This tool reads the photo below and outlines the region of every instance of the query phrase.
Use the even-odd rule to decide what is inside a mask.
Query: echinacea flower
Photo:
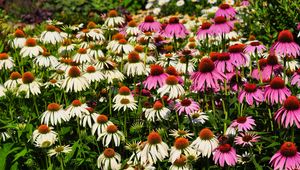
[[[199,109],[200,110],[191,113],[190,116],[192,120],[192,122],[196,124],[199,123],[204,124],[208,119],[208,115],[207,117],[206,113]],[[188,114],[187,116],[189,116]]]
[[[63,41],[63,36],[62,38],[61,34],[57,31],[60,30],[53,25],[47,25],[46,28],[46,30],[41,33],[40,41],[46,44],[46,43],[55,44],[59,43]]]
[[[169,170],[188,170],[193,169],[192,164],[189,163],[187,159],[187,156],[183,155],[179,155],[181,156],[175,160],[170,167]]]
[[[284,57],[287,56],[293,56],[295,59],[299,54],[300,56],[300,47],[295,41],[294,43],[294,38],[292,33],[288,30],[284,30],[279,33],[277,42],[274,43],[271,48],[272,49],[276,52],[275,53],[279,55]]]
[[[6,53],[0,53],[0,70],[11,70],[15,65],[13,60],[12,57],[11,57]]]
[[[226,165],[231,166],[235,166],[237,162],[237,157],[236,150],[229,144],[221,144],[221,145],[217,147],[213,154],[213,158],[214,162],[222,167],[224,167]]]
[[[33,61],[37,66],[47,68],[52,67],[50,68],[55,68],[59,63],[57,59],[57,58],[52,55],[46,50],[44,50],[44,51],[41,55],[35,56],[37,57],[33,59]]]
[[[85,77],[88,81],[90,84],[96,82],[100,82],[101,80],[105,80],[105,78],[102,72],[98,70],[97,69],[97,68],[91,65],[86,67],[86,71],[83,75],[83,77]]]
[[[274,119],[285,128],[289,127],[293,127],[295,124],[299,129],[300,127],[300,103],[296,96],[289,96],[284,102],[283,106],[278,110],[276,111],[274,115]]]
[[[21,48],[25,46],[26,39],[25,37],[25,33],[22,31],[24,30],[18,29],[14,32],[14,39],[10,42],[12,47],[15,48]]]
[[[235,63],[233,61],[232,56],[231,58],[230,53],[226,52],[222,52],[217,55],[217,60],[213,63],[215,63],[216,67],[220,72],[225,73],[231,72],[235,70]]]
[[[92,128],[92,120],[95,120],[96,116],[97,118],[97,113],[95,113],[93,108],[91,107],[86,107],[86,110],[88,110],[88,112],[83,112],[82,116],[78,118],[80,118],[80,125],[84,127],[87,127],[87,124],[89,128]]]
[[[19,87],[17,93],[18,97],[19,95],[20,97],[21,93],[25,93],[25,98],[28,98],[33,95],[34,96],[35,96],[41,93],[40,89],[41,83],[40,84],[37,80],[36,82],[34,75],[30,72],[25,72],[22,76],[22,83]]]
[[[75,48],[75,46],[70,39],[64,39],[61,45],[58,49],[58,53],[60,54],[64,54],[72,52]]]
[[[115,80],[118,81],[122,81],[126,78],[125,77],[118,69],[115,64],[116,63],[109,63],[112,65],[106,65],[104,66],[104,70],[102,70],[103,73],[107,81],[107,83],[112,84]]]
[[[175,107],[176,113],[177,111],[180,116],[183,113],[187,114],[188,115],[189,115],[194,112],[199,110],[199,104],[191,99],[187,98],[184,99],[180,101],[175,104]]]
[[[123,17],[119,16],[118,17],[118,12],[115,10],[111,10],[108,12],[108,16],[104,23],[104,25],[108,27],[109,28],[115,28],[120,26],[125,23],[125,19]]]
[[[113,148],[106,148],[100,156],[99,156],[97,160],[97,164],[98,168],[100,168],[104,170],[109,170],[107,169],[115,170],[119,170],[121,167],[121,157],[119,153],[115,152]]]
[[[62,87],[62,88],[66,90],[66,92],[77,92],[82,91],[88,88],[89,84],[89,83],[85,76],[84,78],[81,74],[81,72],[77,66],[72,66],[69,70],[67,75],[63,82]]]
[[[32,141],[36,143],[41,143],[39,142],[35,142],[38,141],[41,137],[43,140],[44,141],[49,140],[47,141],[52,141],[52,145],[57,139],[57,134],[54,130],[53,132],[53,127],[50,127],[44,124],[41,125],[35,130],[34,131],[32,134]]]
[[[208,58],[203,58],[200,62],[198,67],[198,71],[197,72],[193,72],[190,78],[191,78],[192,82],[191,89],[194,91],[205,91],[209,89],[210,88],[216,90],[217,90],[220,88],[220,84],[219,83],[224,81],[225,77],[226,78],[224,74],[219,71],[218,70],[215,66],[212,60]]]
[[[20,54],[23,58],[28,56],[30,58],[36,57],[37,56],[44,51],[43,50],[38,44],[37,46],[36,40],[32,38],[28,38],[25,43],[25,46],[21,48]]]
[[[253,155],[249,153],[247,151],[242,154],[241,155],[237,155],[237,163],[240,164],[244,165],[245,164],[250,162]]]
[[[230,32],[233,28],[234,27],[232,23],[228,21],[227,20],[225,17],[221,16],[216,16],[214,19],[214,24],[211,25],[208,32],[209,32],[210,35],[220,35],[225,34]]]
[[[296,87],[300,88],[300,68],[296,71],[295,72],[291,78],[291,85],[298,86]]]
[[[185,73],[187,70],[187,73],[193,72],[195,70],[194,63],[193,65],[192,60],[188,60],[187,58],[191,56],[181,56],[179,59],[179,60],[175,66],[174,66],[178,72],[183,73]]]
[[[207,157],[209,158],[214,150],[218,147],[218,140],[213,133],[209,128],[204,128],[199,132],[199,136],[191,143],[191,147],[195,149],[197,151],[203,156],[201,157]]]
[[[55,149],[50,149],[48,152],[48,156],[52,157],[53,156],[58,156],[62,154],[63,153],[65,153],[66,154],[71,152],[72,151],[72,147],[68,146],[70,145],[63,146],[65,145],[59,145],[54,148]]]
[[[277,170],[294,169],[299,167],[300,165],[300,154],[298,151],[297,153],[297,148],[294,142],[284,142],[281,146],[280,150],[275,153],[272,157],[270,161],[271,166],[275,169]]]
[[[18,88],[17,87],[22,83],[22,75],[18,72],[13,72],[10,74],[10,78],[4,83],[4,87],[9,90],[13,90]]]
[[[261,55],[266,49],[266,47],[258,41],[256,39],[255,41],[251,41],[250,43],[246,45],[244,49],[244,53],[248,55],[254,55],[256,54]]]
[[[256,120],[252,119],[252,116],[244,117],[246,116],[241,116],[236,119],[231,123],[230,127],[233,127],[238,129],[238,131],[242,131],[247,132],[245,131],[253,130],[255,125],[255,121]]]
[[[134,50],[134,47],[130,44],[129,44],[127,40],[123,38],[124,39],[117,40],[119,41],[111,46],[113,52],[117,54],[128,54]]]
[[[165,84],[166,80],[166,79],[168,76],[165,72],[164,74],[164,69],[159,65],[151,65],[150,68],[150,74],[143,83],[146,89],[150,90],[152,89],[156,89],[158,86],[161,87]]]
[[[102,114],[100,115],[96,115],[98,116],[93,118],[95,118],[94,121],[95,122],[92,127],[92,134],[95,135],[96,133],[96,131],[98,136],[99,136],[104,132],[106,131],[107,126],[113,124],[111,121],[109,121],[107,116]]]
[[[235,9],[228,4],[224,3],[219,5],[219,9],[216,11],[215,16],[222,16],[229,19],[234,18],[236,14],[237,13]]]
[[[180,137],[187,138],[192,138],[193,134],[194,135],[193,133],[189,133],[189,130],[186,130],[182,129],[182,130],[180,129],[176,130],[174,129],[169,131],[171,132],[169,135],[174,137],[175,139]]]
[[[47,109],[46,111],[42,113],[41,122],[42,123],[48,125],[50,124],[53,125],[61,124],[63,121],[65,122],[69,121],[69,116],[62,107],[62,106],[56,103],[50,103],[49,105],[48,103]]]
[[[254,84],[250,83],[247,83],[243,85],[245,86],[244,87],[242,91],[241,90],[238,96],[238,100],[241,104],[245,100],[250,106],[254,104],[254,103],[258,105],[260,103],[264,101],[264,94],[262,90]]]
[[[270,53],[267,58],[267,63],[263,68],[261,71],[262,76],[262,80],[266,80],[270,79],[273,75],[279,75],[279,73],[283,70],[283,66],[279,63],[278,59],[274,52],[270,52]]]
[[[237,67],[246,66],[244,65],[248,64],[248,60],[243,51],[244,51],[245,45],[243,44],[235,44],[230,46],[229,46],[228,50],[230,54],[230,57],[232,61],[233,65],[235,65]]]
[[[161,97],[167,94],[168,94],[169,98],[170,99],[174,99],[184,94],[185,92],[185,91],[181,85],[180,85],[176,76],[171,75],[166,78],[166,83],[161,87],[157,90]]]
[[[162,35],[169,38],[185,38],[189,33],[187,29],[185,28],[183,24],[179,23],[179,19],[176,17],[171,17],[169,20],[169,22],[165,28],[164,29]]]
[[[194,153],[196,153],[196,151],[191,147],[188,139],[181,137],[175,139],[174,146],[171,147],[170,155],[169,160],[172,164],[173,163],[177,160],[175,159],[181,158],[179,157],[183,154],[184,155],[188,155]]]
[[[83,64],[84,63],[90,63],[92,62],[92,58],[90,54],[87,53],[87,49],[83,48],[80,48],[77,52],[73,57],[73,60],[77,63]]]
[[[0,132],[0,142],[4,142],[10,138],[12,137],[9,135],[10,134],[5,131],[1,131],[3,132]]]
[[[197,34],[197,38],[201,40],[206,40],[204,39],[208,38],[209,34],[209,28],[210,28],[212,24],[209,22],[203,22],[199,28],[198,27]]]
[[[133,20],[129,22],[128,22],[127,26],[125,30],[126,34],[129,36],[136,36],[142,33],[140,29],[137,27],[137,23]]]
[[[268,80],[270,76],[266,76],[263,80],[262,74],[262,70],[264,70],[264,69],[267,65],[267,59],[263,58],[261,59],[259,59],[257,65],[258,67],[259,65],[260,70],[257,68],[253,69],[252,73],[251,74],[251,75],[254,79],[259,80],[261,79],[262,81],[264,80]]]
[[[144,64],[140,59],[140,57],[138,53],[134,51],[133,51],[128,54],[128,61],[124,66],[124,70],[123,70],[126,75],[129,76],[133,77],[138,76],[145,75],[146,73],[146,68]]]
[[[241,133],[236,137],[235,138],[235,144],[238,145],[242,145],[243,147],[246,146],[253,146],[253,142],[254,143],[258,142],[258,139],[261,137],[257,135],[253,132],[244,132],[246,133]]]
[[[117,126],[113,124],[108,124],[104,132],[99,135],[97,140],[101,140],[103,145],[106,147],[108,147],[110,144],[117,147],[118,146],[120,145],[121,141],[123,141],[125,138],[124,134],[120,131],[119,131]]]
[[[148,121],[156,122],[157,121],[167,120],[169,115],[171,111],[166,107],[165,108],[161,101],[156,101],[153,105],[153,107],[151,108],[146,109],[145,112],[145,116]]]
[[[145,21],[141,23],[138,27],[142,32],[158,32],[160,31],[162,27],[160,23],[154,20],[153,16],[146,16],[144,20]]]
[[[101,51],[101,46],[103,46],[99,43],[90,42],[89,47],[87,50],[87,53],[91,56],[93,60],[92,61],[96,60],[101,57],[105,57],[105,56],[102,50]]]
[[[281,104],[285,101],[287,97],[291,95],[291,91],[285,86],[285,83],[283,79],[279,77],[276,77],[271,80],[270,84],[265,87],[265,98],[268,103],[272,105],[279,103],[281,103]]]
[[[80,118],[85,114],[89,114],[89,111],[85,108],[87,107],[86,104],[82,104],[81,101],[76,99],[72,101],[71,105],[68,106],[65,111],[66,111],[66,112],[70,117],[71,118],[76,117]]]
[[[169,147],[168,146],[165,142],[163,142],[161,137],[158,133],[153,131],[148,136],[147,142],[145,143],[144,147],[141,152],[141,163],[143,164],[145,163],[156,164],[157,161],[161,161],[163,160],[169,155],[168,152]]]
[[[85,35],[95,41],[104,41],[105,39],[104,34],[103,36],[103,32],[99,27],[98,29],[96,24],[97,23],[95,23],[91,21],[91,22],[88,23],[87,28],[89,30]]]

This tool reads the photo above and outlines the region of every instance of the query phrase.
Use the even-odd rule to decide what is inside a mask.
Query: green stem
[[[224,132],[222,133],[225,133],[227,129],[227,125],[228,113],[227,113],[224,100],[222,100],[223,110],[225,115],[224,126]]]

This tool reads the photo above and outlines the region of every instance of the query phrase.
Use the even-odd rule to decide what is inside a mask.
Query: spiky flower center
[[[156,110],[161,110],[163,108],[163,104],[159,101],[156,101],[153,106],[153,109]]]
[[[172,17],[169,19],[169,23],[172,24],[178,24],[179,22],[179,18],[177,17]]]
[[[105,115],[99,115],[97,118],[97,123],[102,124],[109,122],[108,121],[108,117]]]
[[[217,57],[219,61],[226,61],[230,60],[230,53],[224,52],[220,53],[219,53]]]
[[[118,16],[118,12],[115,10],[110,10],[108,14],[108,17],[117,17]]]
[[[25,72],[22,76],[22,81],[25,85],[26,84],[32,83],[35,79],[35,78],[31,72]]]
[[[261,43],[258,41],[253,41],[255,42],[251,42],[250,45],[253,46],[259,46]]]
[[[80,48],[78,51],[79,54],[86,54],[87,52],[88,51],[84,48]]]
[[[188,147],[189,146],[189,142],[188,139],[181,137],[180,137],[176,139],[174,145],[176,149],[184,149]]]
[[[117,126],[112,124],[110,125],[108,125],[106,129],[108,133],[116,133],[118,130]],[[97,118],[97,120],[98,120],[98,119]]]
[[[12,80],[16,80],[23,77],[21,75],[19,72],[12,72],[10,75],[10,79]]]
[[[57,83],[57,80],[56,79],[52,79],[48,81],[53,84]]]
[[[127,86],[123,86],[119,89],[118,93],[121,95],[130,95],[130,90]]]
[[[97,27],[95,26],[97,26],[95,22],[90,21],[87,26],[87,28],[92,29]]]
[[[268,64],[267,59],[262,58],[262,59],[259,60],[259,64],[260,68],[265,68],[263,67],[267,66],[267,62]]]
[[[167,66],[166,73],[170,75],[178,76],[177,70],[172,66],[169,66],[168,68]]]
[[[64,151],[64,147],[63,146],[59,146],[54,149],[56,153],[60,153],[60,152]]]
[[[203,24],[202,22],[201,28],[202,30],[206,30],[210,28],[212,24],[209,22],[204,22]]]
[[[202,129],[199,133],[199,135],[200,139],[205,140],[209,140],[213,138],[214,136],[213,132],[208,128],[206,128]]]
[[[144,20],[144,22],[146,22],[150,23],[154,22],[154,17],[152,16],[146,16]]]
[[[281,42],[286,43],[293,42],[294,41],[293,34],[288,30],[284,30],[280,32],[278,37],[278,41]]]
[[[237,121],[236,119],[237,123],[242,124],[246,122],[247,121],[247,117],[243,116],[238,118],[237,117]]]
[[[214,18],[215,25],[216,24],[221,24],[226,23],[227,20],[226,19],[224,16],[218,16]]]
[[[187,158],[185,157],[187,156],[181,155],[180,156],[180,157],[176,159],[174,163],[173,164],[178,167],[182,167],[186,165]]]
[[[253,138],[251,135],[247,134],[245,134],[242,138],[242,139],[244,142],[248,142],[252,140]]]
[[[300,107],[300,103],[298,99],[296,99],[298,98],[294,96],[290,96],[285,100],[284,104],[284,108],[287,110],[298,110]]]
[[[124,35],[120,33],[116,33],[118,34],[113,35],[112,39],[114,40],[118,40],[117,41],[121,39],[124,39]]]
[[[228,51],[231,53],[242,53],[245,47],[245,45],[243,44],[234,44],[236,45],[229,46]]]
[[[181,105],[185,107],[190,106],[192,102],[190,99],[184,99],[181,101]]]
[[[162,138],[161,137],[158,133],[153,131],[154,132],[152,132],[148,135],[148,139],[147,140],[149,144],[154,145],[158,144],[162,142]]]
[[[92,73],[96,72],[96,68],[93,66],[88,66],[86,70],[87,73]]]
[[[230,8],[230,5],[225,3],[223,4],[222,4],[218,7],[224,10]]]
[[[25,35],[23,31],[19,29],[17,29],[14,34],[14,36],[20,38],[25,37]]]
[[[77,107],[82,105],[81,101],[76,99],[72,101],[72,106]]]
[[[139,45],[135,46],[134,50],[139,53],[142,53],[144,51],[144,47]]]
[[[26,46],[32,47],[36,46],[36,40],[32,38],[28,38],[26,41]]]
[[[229,144],[223,144],[218,147],[221,152],[226,153],[230,151],[231,149],[231,145]]]
[[[125,98],[121,99],[120,103],[124,105],[126,105],[130,103],[130,100]]]
[[[135,21],[134,20],[130,20],[132,21],[128,22],[128,26],[131,27],[136,27],[137,25]]]
[[[60,110],[60,106],[61,107],[59,104],[55,103],[50,103],[49,105],[48,103],[47,110],[53,112]]]
[[[249,93],[255,92],[257,89],[257,88],[256,84],[248,83],[247,82],[244,86],[244,90]]]
[[[164,73],[164,69],[159,65],[151,65],[150,69],[151,67],[150,73],[152,76],[156,76],[160,75]]]
[[[73,66],[69,69],[68,74],[70,77],[79,77],[81,73],[78,67],[77,66]]]
[[[173,46],[171,45],[166,45],[168,46],[164,46],[164,50],[168,52],[171,52],[173,50]]]
[[[205,73],[212,72],[215,68],[215,66],[212,60],[208,58],[203,58],[200,62],[199,66],[198,67],[199,71],[203,73]]]
[[[278,60],[277,56],[273,53],[269,54],[269,56],[267,58],[267,64],[273,66],[278,64]]]
[[[50,132],[51,130],[48,126],[43,124],[44,125],[40,125],[38,128],[38,132],[42,134],[46,134]]]
[[[5,60],[9,58],[8,54],[6,53],[0,53],[0,60]]]
[[[129,53],[128,56],[128,62],[131,63],[138,63],[140,61],[140,57],[138,53],[134,51],[133,51]]]
[[[214,61],[218,60],[218,57],[220,53],[218,52],[210,52],[210,54],[209,55],[211,60]]]
[[[274,89],[283,89],[285,86],[284,80],[283,79],[279,77],[275,77],[275,79],[274,77],[270,83],[271,88]]]
[[[178,84],[178,80],[176,76],[171,75],[169,76],[168,76],[166,80],[166,84],[171,85],[177,85]]]
[[[46,28],[46,30],[52,32],[56,31],[56,27],[52,25],[47,25]]]
[[[127,40],[125,39],[120,39],[119,42],[119,44],[126,44],[127,42]]]
[[[116,153],[115,153],[114,149],[110,148],[106,148],[103,153],[105,157],[109,158],[113,158],[114,157]]]
[[[291,142],[287,142],[283,143],[280,149],[280,152],[283,156],[288,157],[292,157],[296,155],[297,153],[297,148],[295,144]]]

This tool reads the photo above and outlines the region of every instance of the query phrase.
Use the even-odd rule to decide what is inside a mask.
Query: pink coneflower
[[[141,23],[138,27],[141,31],[146,32],[159,32],[162,28],[161,23],[160,23],[156,21],[155,22],[153,16],[146,16],[144,20],[145,21]]]
[[[272,105],[276,103],[283,103],[286,98],[291,95],[291,91],[285,86],[285,83],[283,79],[279,77],[276,77],[271,80],[270,84],[265,87],[265,97],[266,101],[267,101]]]
[[[293,75],[291,79],[291,85],[297,85],[298,88],[300,88],[300,67]]]
[[[299,167],[300,165],[300,154],[298,151],[297,153],[297,148],[294,142],[284,142],[281,146],[280,150],[275,153],[272,157],[270,161],[271,166],[275,169],[278,170],[291,169],[295,169]]]
[[[244,53],[250,55],[254,55],[255,53],[260,54],[264,53],[262,52],[266,50],[266,47],[258,41],[254,40],[256,41],[253,41],[246,45],[246,47],[244,49]]]
[[[182,85],[183,83],[183,78],[182,80],[181,75],[180,77],[176,69],[174,68],[176,67],[170,66],[168,67],[167,67],[165,71],[167,74],[175,76],[178,80],[178,83]]]
[[[287,128],[287,127],[291,127],[294,125],[296,125],[299,129],[300,127],[300,103],[296,96],[289,96],[285,101],[283,107],[280,108],[274,115],[275,120],[280,124]]]
[[[241,116],[243,117],[238,117],[238,118],[234,120],[230,126],[231,127],[237,128],[239,132],[240,131],[246,131],[253,130],[253,129],[256,124],[255,125],[255,120],[251,118],[253,117],[251,116],[247,116],[249,117]]]
[[[211,89],[217,90],[220,88],[219,81],[223,82],[225,78],[226,78],[224,74],[219,71],[218,70],[215,66],[212,60],[208,58],[203,58],[200,62],[198,67],[198,71],[192,73],[191,78],[192,82],[191,89],[195,91],[204,91],[208,89],[206,88],[213,88]]]
[[[229,85],[230,89],[231,90],[234,92],[236,92],[245,84],[247,79],[241,76],[240,72],[233,72],[235,71],[227,73],[226,74],[226,78]]]
[[[160,87],[164,85],[165,83],[165,81],[168,76],[164,71],[163,67],[162,67],[159,65],[151,65],[150,68],[150,74],[143,83],[146,89],[150,90],[152,89],[156,89],[158,85]]]
[[[235,44],[230,46],[229,46],[228,50],[230,54],[231,59],[233,63],[236,67],[244,66],[248,61],[246,60],[248,60],[246,56],[245,56],[243,52],[245,47],[245,45],[243,44]]]
[[[209,32],[209,28],[210,28],[212,24],[209,22],[203,22],[201,26],[198,28],[197,33],[197,38],[201,40],[206,39],[207,35],[208,37]]]
[[[280,32],[278,36],[278,41],[273,44],[271,49],[273,50],[278,54],[283,57],[287,56],[291,56],[290,55],[296,58],[299,54],[300,56],[300,46],[295,42],[294,41],[293,34],[288,30],[284,30]]]
[[[208,31],[210,35],[217,35],[229,33],[233,28],[234,26],[232,22],[228,22],[225,17],[221,16],[216,16],[214,19],[214,24],[210,26],[209,31]]]
[[[252,132],[246,132],[244,133],[240,133],[239,136],[235,137],[235,144],[238,145],[242,145],[243,147],[246,146],[253,146],[253,142],[254,143],[258,142],[258,139],[261,137]]]
[[[176,103],[175,108],[179,115],[182,115],[180,114],[184,113],[188,115],[192,114],[193,112],[198,111],[200,107],[199,108],[199,104],[191,99],[186,98],[186,99],[181,100],[181,101]]]
[[[244,89],[239,93],[238,97],[238,101],[243,104],[244,98],[249,105],[253,105],[254,103],[254,102],[258,105],[260,103],[264,101],[264,95],[263,91],[256,86],[256,84],[247,83],[244,85]]]
[[[270,52],[269,56],[267,58],[267,64],[262,71],[262,78],[263,80],[267,80],[271,78],[270,77],[274,74],[277,75],[281,72],[283,67],[282,66],[278,61],[278,59],[276,55],[275,56],[274,52]]]
[[[177,38],[185,38],[189,33],[188,31],[183,24],[179,23],[179,19],[176,17],[171,17],[169,20],[169,22],[165,28],[163,32],[163,36],[170,38],[176,37]]]
[[[222,144],[217,148],[213,154],[213,159],[215,163],[215,164],[219,164],[222,168],[223,167],[225,166],[225,162],[228,166],[234,166],[237,162],[237,157],[236,150],[229,144]]]
[[[258,68],[254,69],[253,70],[251,74],[251,76],[257,80],[260,80],[260,77],[262,77],[262,79],[266,79],[266,80],[270,78],[268,77],[263,78],[262,75],[262,71],[267,65],[267,59],[263,58],[259,60],[258,63],[260,70],[259,72]]]
[[[226,52],[223,52],[218,54],[217,59],[214,63],[215,63],[216,67],[219,71],[224,73],[226,72],[230,72],[234,71],[235,67],[233,63],[233,61],[230,56],[230,53]]]
[[[228,18],[228,19],[233,18],[235,17],[236,13],[237,13],[235,9],[228,4],[224,3],[225,4],[221,4],[215,14],[215,16],[222,16]]]

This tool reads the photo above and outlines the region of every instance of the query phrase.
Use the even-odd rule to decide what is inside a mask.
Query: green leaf
[[[18,147],[14,148],[13,147],[14,144],[10,143],[5,143],[1,149],[0,150],[0,169],[6,169],[6,164],[7,156],[13,152],[22,148]]]
[[[27,152],[27,148],[24,148],[23,150],[15,155],[14,158],[13,162],[17,161],[19,158],[25,156],[28,151]]]
[[[266,148],[270,148],[280,145],[280,143],[279,142],[276,142],[272,143],[266,147],[265,146],[265,150]]]

